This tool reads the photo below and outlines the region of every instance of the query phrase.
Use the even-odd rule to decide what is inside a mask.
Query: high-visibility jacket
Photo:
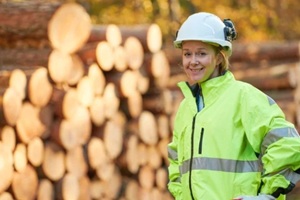
[[[184,97],[178,109],[175,120],[172,140],[168,146],[168,151],[170,164],[168,168],[169,172],[169,178],[168,189],[177,200],[228,200],[241,195],[251,195],[255,196],[259,193],[271,194],[281,199],[285,199],[284,194],[290,191],[300,179],[300,137],[293,124],[285,120],[284,114],[274,100],[259,90],[249,84],[236,80],[231,72],[227,71],[224,75],[204,81],[199,86],[204,105],[203,109],[198,112],[196,98],[188,84],[184,81],[178,84],[183,93]]]

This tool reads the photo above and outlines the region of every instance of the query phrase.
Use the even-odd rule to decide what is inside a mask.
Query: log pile
[[[147,24],[131,26],[123,26],[111,24],[103,25],[92,25],[89,17],[83,8],[77,4],[43,3],[34,2],[26,3],[0,3],[0,95],[1,99],[0,114],[0,156],[3,164],[0,169],[0,199],[62,199],[66,200],[81,199],[125,199],[132,200],[173,199],[167,189],[167,145],[170,141],[174,115],[182,96],[175,84],[186,78],[180,69],[180,52],[172,48],[163,47],[160,29],[156,24]],[[282,105],[287,117],[299,127],[295,110],[300,102],[295,101],[298,88],[298,78],[299,46],[294,44],[273,47],[260,45],[245,49],[245,45],[237,46],[232,59],[232,68],[238,79],[245,80],[255,85],[265,91]],[[272,74],[270,78],[266,79],[266,74]]]
[[[156,24],[149,24],[132,26],[100,25],[92,25],[90,17],[80,5],[73,3],[60,4],[54,3],[5,3],[0,6],[0,64],[1,102],[0,119],[1,125],[0,156],[2,163],[0,170],[1,181],[0,186],[0,199],[39,199],[43,200],[52,199],[76,200],[101,199],[172,199],[167,189],[167,146],[171,133],[171,118],[173,111],[174,98],[167,85],[170,74],[169,63],[162,49],[162,37],[160,29]],[[23,26],[17,25],[18,20]]]

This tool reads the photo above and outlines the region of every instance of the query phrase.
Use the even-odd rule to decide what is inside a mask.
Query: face
[[[220,55],[216,54],[215,50],[213,46],[202,42],[200,41],[184,41],[182,44],[182,62],[184,70],[189,80],[189,84],[193,84],[197,82],[200,83],[205,81],[211,78],[218,76],[218,69],[217,65],[219,65],[220,61]]]

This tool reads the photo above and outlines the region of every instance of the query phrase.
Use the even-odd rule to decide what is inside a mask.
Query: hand
[[[233,199],[234,200],[276,200],[276,198],[270,195],[263,194],[259,194],[259,196],[240,196]]]

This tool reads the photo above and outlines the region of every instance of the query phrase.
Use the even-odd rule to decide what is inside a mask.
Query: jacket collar
[[[218,97],[227,86],[230,83],[235,80],[234,76],[233,75],[230,71],[226,71],[224,75],[213,78],[206,81],[200,84],[201,89],[205,104],[206,105],[211,102]],[[185,98],[190,99],[190,98],[194,98],[191,87],[189,86],[187,82],[182,81],[182,82],[177,83],[182,92]]]

